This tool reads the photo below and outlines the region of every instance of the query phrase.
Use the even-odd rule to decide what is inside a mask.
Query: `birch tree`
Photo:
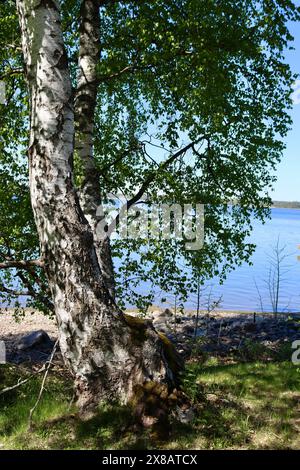
[[[271,0],[267,2],[178,0],[138,1],[132,0],[50,0],[18,0],[1,3],[1,58],[0,79],[6,82],[6,106],[0,105],[1,129],[0,153],[1,157],[0,190],[1,212],[0,289],[4,296],[17,297],[22,293],[31,297],[38,308],[55,313],[59,327],[60,345],[65,361],[74,372],[79,405],[84,408],[98,403],[100,399],[118,399],[125,404],[131,399],[137,387],[150,380],[173,388],[175,378],[164,343],[150,324],[130,321],[123,313],[124,301],[140,302],[139,283],[146,280],[166,291],[174,292],[183,300],[206,278],[216,274],[223,278],[229,270],[251,256],[255,247],[247,242],[254,216],[263,221],[269,215],[270,190],[275,179],[274,171],[284,149],[283,140],[290,126],[291,92],[295,76],[285,62],[283,52],[292,39],[287,23],[299,20],[299,11],[293,3]],[[205,243],[202,250],[187,251],[182,240],[111,240],[98,236],[99,209],[108,199],[108,193],[127,193],[127,208],[147,197],[153,202],[206,204]],[[153,301],[152,291],[144,295],[145,306]],[[119,257],[118,269],[113,262]]]
[[[163,344],[153,328],[144,326],[142,341],[137,341],[133,336],[140,333],[126,323],[126,319],[115,303],[105,282],[102,267],[101,249],[99,258],[94,244],[93,232],[81,207],[73,182],[72,162],[74,151],[74,112],[72,88],[64,44],[58,3],[38,0],[28,1],[17,1],[22,37],[22,45],[30,94],[31,115],[30,119],[29,172],[31,201],[40,243],[41,256],[53,301],[59,328],[60,345],[63,356],[76,375],[76,386],[81,407],[90,406],[95,400],[119,398],[122,403],[132,398],[135,386],[150,380],[172,384],[173,379],[171,370],[163,353]],[[92,165],[89,160],[93,158],[91,152],[95,93],[93,84],[95,56],[98,49],[98,38],[92,36],[98,24],[94,1],[84,1],[82,8],[82,30],[79,63],[80,72],[77,99],[77,112],[79,116],[79,154],[86,166],[88,179]],[[87,191],[83,196],[83,208],[89,208],[85,201]],[[88,217],[93,224],[92,214],[87,212]],[[89,98],[93,104],[89,110]]]

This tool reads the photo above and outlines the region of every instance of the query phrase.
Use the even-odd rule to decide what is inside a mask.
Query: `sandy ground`
[[[6,353],[6,360],[17,363],[22,362],[25,360],[33,361],[38,360],[36,361],[42,360],[43,357],[47,358],[49,354],[40,351],[36,351],[32,354],[17,352],[17,345],[22,337],[34,331],[41,330],[45,330],[52,340],[57,339],[57,328],[55,320],[51,319],[40,313],[31,309],[26,309],[25,316],[19,317],[17,322],[14,316],[14,309],[0,309],[0,341],[4,341]]]
[[[25,317],[19,317],[17,321],[14,316],[14,309],[0,309],[0,338],[4,336],[6,337],[18,335],[22,336],[32,331],[42,329],[47,332],[50,337],[57,337],[57,328],[55,320],[48,317],[38,312],[31,309],[26,309]]]
[[[5,341],[6,347],[9,351],[15,348],[15,346],[22,336],[37,330],[44,330],[54,341],[57,337],[58,332],[55,319],[52,319],[32,309],[25,309],[25,315],[18,317],[16,322],[13,308],[8,309],[4,308],[0,309],[0,340]],[[228,317],[239,315],[239,312],[213,312],[213,315]],[[150,317],[156,313],[164,311],[164,310],[157,307],[152,307],[149,312]],[[131,308],[127,313],[135,315],[138,312]],[[194,314],[196,312],[188,311],[185,313],[189,316]]]

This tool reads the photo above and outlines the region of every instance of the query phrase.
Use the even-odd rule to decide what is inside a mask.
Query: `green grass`
[[[299,431],[300,427],[300,370],[290,362],[267,363],[260,362],[222,365],[213,360],[208,362],[203,366],[194,365],[189,369],[190,376],[199,388],[199,394],[196,398],[199,410],[197,421],[194,425],[199,431],[198,437],[194,440],[193,445],[198,448],[227,449],[300,449]]]
[[[37,377],[15,390],[0,396],[0,449],[149,449],[153,448],[212,449],[300,449],[299,431],[300,427],[300,370],[289,362],[258,362],[221,365],[217,359],[211,359],[202,364],[189,364],[184,377],[184,387],[195,405],[196,413],[194,421],[187,426],[172,420],[168,438],[164,441],[159,440],[149,431],[139,429],[132,419],[130,409],[116,405],[101,407],[94,418],[85,421],[79,420],[74,406],[69,407],[72,396],[72,384],[68,378],[52,373],[47,380],[46,389],[34,416],[34,429],[28,433],[28,416],[38,394],[42,376]],[[16,383],[19,377],[27,374],[15,366],[0,366],[0,389]]]

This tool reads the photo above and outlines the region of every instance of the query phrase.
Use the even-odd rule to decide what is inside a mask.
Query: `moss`
[[[168,391],[168,388],[166,384],[163,384],[157,383],[154,388],[153,391],[154,394],[158,396],[162,396],[161,395],[164,391]]]
[[[161,340],[162,341],[164,350],[165,356],[172,371],[175,377],[175,380],[178,376],[180,371],[183,367],[182,361],[181,360],[172,342],[162,333],[158,333],[158,335]]]
[[[179,373],[183,368],[183,364],[181,359],[178,354],[173,344],[164,334],[159,332],[158,335],[162,343],[163,347],[164,354],[169,366],[173,373],[176,381],[178,379]],[[146,340],[147,336],[147,331],[150,326],[149,324],[149,320],[142,319],[138,317],[133,316],[126,314],[124,315],[126,322],[130,327],[132,331],[133,335],[133,339],[141,343]]]
[[[152,417],[165,424],[168,420],[167,416],[170,408],[182,401],[182,396],[177,393],[176,389],[170,390],[170,384],[159,383],[154,381],[147,381],[140,385],[136,385],[130,405],[133,409],[138,420],[142,422],[145,417],[149,418],[149,423]],[[173,344],[163,333],[157,333],[162,349],[165,358],[176,382],[179,382],[179,373],[182,368],[182,364]],[[125,320],[130,327],[132,332],[134,342],[138,341],[141,343],[147,339],[147,332],[150,328],[149,321],[140,318],[125,314]]]
[[[133,339],[139,342],[140,343],[144,342],[146,339],[146,334],[148,326],[149,326],[148,321],[137,317],[126,314],[124,314],[125,320],[126,322],[130,327],[133,334]]]
[[[146,320],[138,317],[127,314],[124,314],[126,321],[130,326],[134,328],[138,328],[142,327],[143,328],[147,328],[147,324]]]
[[[168,397],[169,402],[171,403],[175,403],[177,400],[177,396],[173,393],[171,393]]]
[[[145,383],[143,387],[146,391],[150,392],[156,387],[157,383],[153,381],[149,381]]]

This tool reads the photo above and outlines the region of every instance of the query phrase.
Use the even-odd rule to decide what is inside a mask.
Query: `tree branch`
[[[117,78],[127,73],[133,73],[136,71],[143,71],[153,69],[155,69],[155,66],[151,64],[140,66],[132,64],[133,65],[129,65],[118,71],[109,75],[103,75],[98,77],[98,83],[103,82],[111,80],[115,78]]]
[[[50,299],[51,295],[49,288],[42,280],[39,276],[37,271],[33,268],[37,267],[44,267],[44,263],[40,260],[18,261],[14,260],[11,255],[11,250],[7,241],[6,242],[6,247],[7,253],[2,252],[0,251],[0,255],[5,261],[0,263],[0,269],[8,269],[13,267],[17,268],[16,275],[19,277],[23,284],[27,289],[27,291],[19,291],[11,289],[0,283],[0,291],[1,291],[14,296],[24,296],[22,295],[30,296],[43,303],[49,310],[54,311],[54,306]],[[24,271],[33,278],[33,282],[39,287],[39,291],[35,290],[31,281],[25,275]],[[4,234],[0,233],[0,237],[4,237]],[[42,295],[44,291],[46,295]]]
[[[24,74],[24,70],[20,68],[18,69],[12,69],[8,71],[7,71],[1,75],[0,76],[0,80],[4,80],[2,79],[15,75]]]
[[[26,277],[23,272],[17,272],[18,277],[20,278],[23,283],[27,288],[30,296],[31,296],[38,301],[42,302],[46,307],[48,309],[53,312],[55,311],[53,303],[50,299],[51,298],[51,294],[49,290],[41,281],[39,277],[38,277],[33,269],[28,269],[28,274],[33,277],[34,281],[40,288],[40,292],[35,290],[31,284],[31,283]],[[46,293],[46,295],[43,295],[42,291]],[[46,296],[48,295],[49,297]]]
[[[12,289],[8,288],[4,285],[1,282],[0,284],[0,292],[4,292],[14,296],[30,296],[33,294],[28,291],[19,291]]]
[[[30,431],[32,428],[32,420],[33,414],[39,403],[41,399],[44,389],[46,380],[56,351],[59,340],[57,339],[55,343],[49,360],[47,365],[38,396],[38,397],[34,405],[30,410],[28,424],[28,430]]]
[[[137,145],[125,150],[121,153],[116,158],[115,160],[101,167],[100,170],[101,176],[103,176],[103,173],[107,173],[110,168],[114,168],[116,165],[133,152],[136,152],[140,148],[138,144]]]
[[[225,190],[218,180],[218,179],[216,176],[208,157],[207,162],[207,166],[210,174],[215,183],[223,193],[225,192]],[[193,146],[193,149],[194,151],[197,156],[202,157],[202,156]],[[211,151],[211,148],[209,140],[208,141],[208,151]]]
[[[27,269],[31,267],[44,267],[44,263],[41,259],[38,259],[34,260],[8,260],[1,262],[0,263],[0,269],[19,268],[23,269]]]
[[[159,173],[164,170],[170,165],[177,159],[191,149],[195,150],[195,146],[202,140],[206,139],[208,136],[203,136],[195,142],[190,143],[172,155],[166,160],[160,164],[158,166],[156,170],[151,172],[145,180],[142,185],[138,192],[127,202],[126,207],[127,205],[127,210],[133,205],[139,201],[151,184],[155,179]],[[109,225],[108,233],[115,223],[117,226],[119,222],[119,213],[113,222]]]

